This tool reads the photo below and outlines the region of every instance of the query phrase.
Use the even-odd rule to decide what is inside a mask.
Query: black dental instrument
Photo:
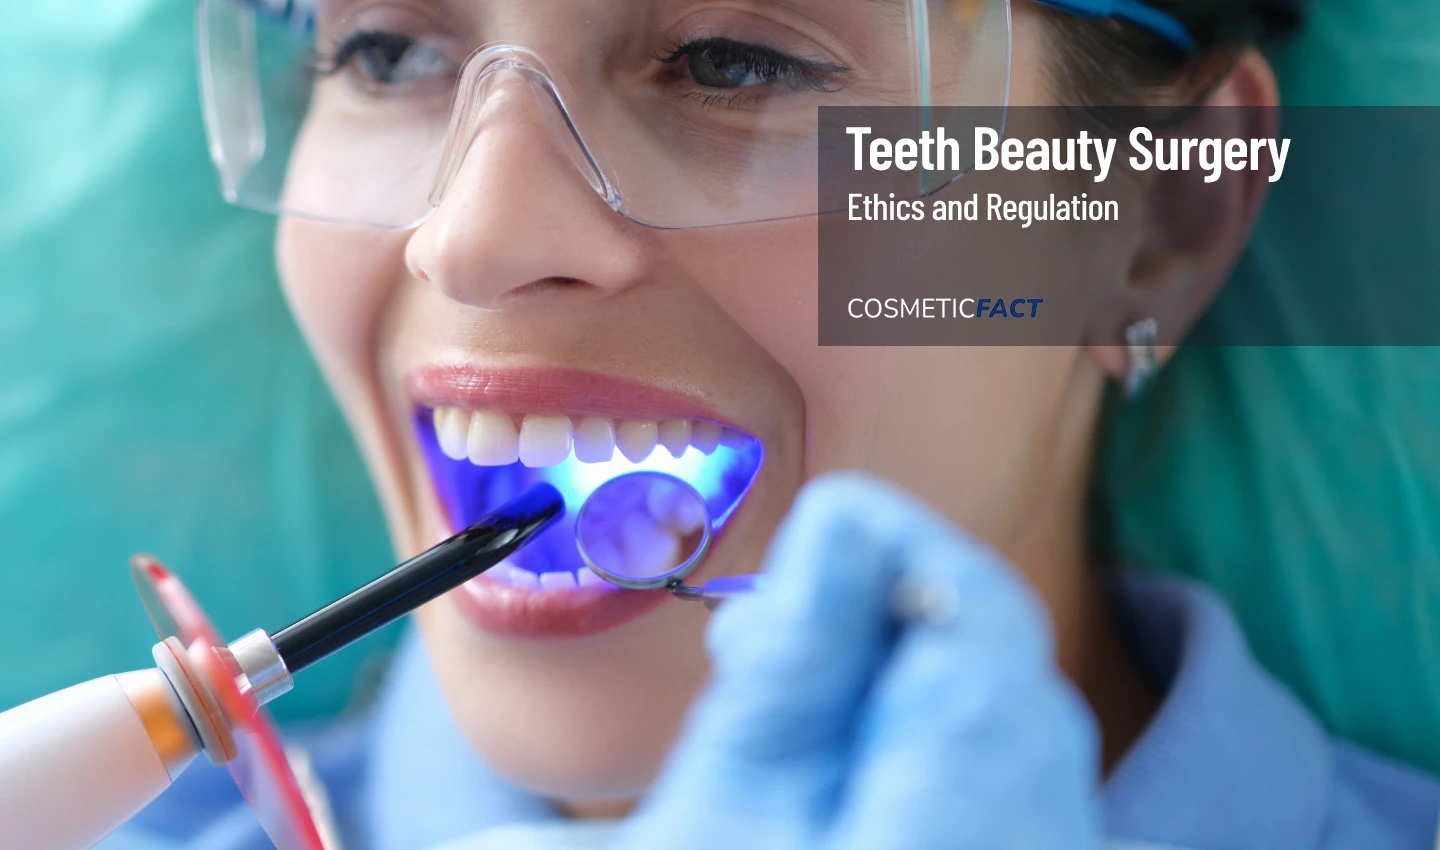
[[[0,815],[5,847],[82,849],[96,845],[119,824],[153,800],[199,757],[227,768],[270,839],[279,850],[328,850],[333,826],[326,816],[322,784],[300,779],[289,751],[264,706],[294,687],[291,675],[503,562],[566,513],[561,491],[541,482],[459,534],[271,637],[261,628],[226,643],[181,581],[153,556],[136,555],[129,568],[146,611],[161,640],[151,648],[156,667],[97,678],[0,713],[0,763],[0,772],[18,781],[0,781]]]
[[[275,648],[290,674],[305,668],[499,564],[562,516],[566,509],[560,492],[552,485],[540,483],[460,533],[344,597],[278,632],[273,638]]]

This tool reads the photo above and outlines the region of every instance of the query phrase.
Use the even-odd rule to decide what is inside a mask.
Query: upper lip
[[[405,377],[406,392],[414,403],[432,407],[460,407],[472,409],[497,409],[517,413],[589,415],[617,418],[671,419],[702,419],[728,425],[718,414],[692,394],[647,383],[575,369],[541,367],[495,368],[460,362],[430,364],[411,370]]]

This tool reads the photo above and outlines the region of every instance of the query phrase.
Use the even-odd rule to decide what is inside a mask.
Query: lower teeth
[[[569,590],[598,585],[607,585],[606,581],[588,569],[577,571],[554,571],[538,574],[519,566],[505,563],[485,573],[485,579],[491,582],[534,591],[551,590]]]

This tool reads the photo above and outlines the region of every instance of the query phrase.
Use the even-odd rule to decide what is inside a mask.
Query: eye
[[[335,49],[333,57],[324,64],[327,73],[334,73],[349,67],[366,82],[377,85],[395,85],[437,78],[453,78],[459,74],[459,66],[437,48],[404,34],[374,30],[353,32]]]
[[[678,65],[682,63],[688,76],[700,87],[715,89],[737,89],[776,84],[799,90],[826,90],[832,87],[836,78],[847,69],[839,66],[791,56],[769,48],[722,38],[708,38],[686,42],[673,49],[670,55],[658,58],[662,63]]]

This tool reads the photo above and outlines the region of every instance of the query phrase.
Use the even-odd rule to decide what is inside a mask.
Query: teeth
[[[573,434],[571,422],[568,416],[549,416],[529,415],[524,418],[519,437],[519,459],[526,467],[547,467],[557,465],[565,461],[570,456]]]
[[[503,564],[486,574],[504,584],[524,589],[535,590],[541,589],[540,578],[533,572],[511,564]]]
[[[586,550],[589,557],[589,562],[598,566],[613,575],[624,575],[625,559],[614,539],[615,533],[613,529],[609,529],[606,534],[599,539],[587,540]],[[587,568],[586,572],[592,571]]]
[[[680,561],[680,542],[673,533],[657,524],[652,518],[642,515],[633,515],[624,520],[619,530],[620,546],[624,554],[625,575],[658,575],[673,569]]]
[[[572,418],[566,415],[532,414],[518,418],[502,411],[440,407],[433,409],[433,422],[438,445],[446,457],[484,467],[507,466],[519,462],[528,467],[551,467],[566,462],[572,453],[580,463],[604,463],[613,460],[616,449],[632,463],[643,462],[662,444],[674,458],[681,458],[691,446],[709,456],[720,446],[741,449],[752,440],[739,431],[705,420],[616,420],[591,416]]]
[[[674,458],[678,458],[682,456],[689,446],[692,432],[691,420],[667,420],[659,423],[658,428],[658,442],[668,450]]]
[[[610,586],[610,584],[587,568],[575,572],[569,571],[555,571],[538,574],[518,566],[506,563],[492,569],[485,574],[485,580],[496,583],[529,591],[537,592],[555,590],[573,590],[594,586]]]
[[[519,458],[519,434],[510,415],[495,411],[483,410],[474,413],[470,423],[467,444],[467,454],[471,463],[478,466],[500,466],[514,464]]]
[[[712,454],[720,443],[722,427],[714,422],[699,420],[692,423],[690,442],[695,448],[707,455]]]
[[[736,449],[742,449],[751,439],[742,433],[727,427],[721,427],[720,444],[729,448]]]
[[[547,572],[539,575],[539,582],[542,589],[547,590],[572,590],[578,588],[577,575],[573,572],[566,571],[562,572]]]
[[[616,440],[617,446],[623,455],[634,464],[647,459],[658,443],[658,427],[655,421],[624,420],[618,425]]]
[[[440,408],[434,411],[434,422],[438,441],[443,453],[454,460],[463,460],[467,457],[466,442],[467,432],[469,425],[469,415],[466,411],[456,408]]]
[[[687,491],[679,489],[654,488],[647,495],[647,509],[652,519],[671,533],[684,537],[699,531],[706,520],[706,505],[697,502]]]
[[[601,463],[610,461],[613,457],[616,444],[615,426],[612,420],[592,417],[583,418],[575,431],[574,448],[576,459],[583,463]]]

